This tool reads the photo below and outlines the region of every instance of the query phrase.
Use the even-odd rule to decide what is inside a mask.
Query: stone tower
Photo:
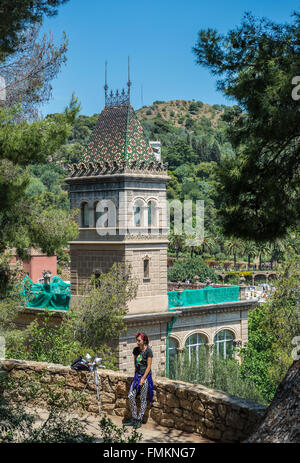
[[[166,354],[165,347],[168,322],[174,317],[168,310],[167,281],[167,256],[168,238],[166,194],[167,168],[156,156],[129,101],[130,80],[127,94],[124,92],[107,95],[107,84],[105,88],[105,105],[95,128],[78,164],[69,166],[69,175],[66,181],[69,186],[71,208],[76,208],[80,210],[79,222],[80,232],[77,238],[70,243],[71,269],[71,291],[73,300],[81,296],[86,282],[92,275],[108,271],[114,262],[125,262],[131,264],[133,276],[137,277],[139,283],[137,298],[130,303],[128,313],[125,319],[127,328],[119,342],[119,367],[123,372],[132,370],[132,349],[136,345],[135,334],[138,329],[147,332],[154,352],[153,371],[159,372],[165,368]]]

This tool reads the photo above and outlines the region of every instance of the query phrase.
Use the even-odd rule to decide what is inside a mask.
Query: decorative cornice
[[[172,312],[168,311],[169,312],[159,312],[140,314],[142,313],[133,314],[129,314],[125,316],[123,320],[126,324],[126,325],[139,323],[143,322],[143,326],[145,324],[150,325],[157,324],[158,321],[166,321],[166,322],[181,314],[181,311],[176,311]]]
[[[123,173],[130,173],[128,174],[137,173],[152,173],[156,174],[159,173],[163,173],[167,174],[168,164],[160,161],[152,161],[148,163],[144,161],[132,161],[130,166],[126,165],[126,161],[122,160],[112,160],[108,161],[104,161],[88,162],[87,166],[83,162],[76,164],[77,163],[67,165],[68,172],[69,178],[75,178],[95,176],[116,174]]]
[[[210,304],[188,307],[180,307],[181,316],[190,316],[208,313],[226,313],[235,311],[246,310],[250,310],[253,306],[257,305],[257,301],[245,300],[247,301],[236,301],[228,302],[224,303]]]

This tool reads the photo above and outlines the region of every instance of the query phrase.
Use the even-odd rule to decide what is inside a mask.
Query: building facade
[[[251,303],[233,306],[220,307],[182,308],[175,310],[168,310],[167,266],[168,229],[167,218],[166,184],[169,179],[166,165],[160,161],[160,145],[157,141],[151,146],[135,113],[125,92],[107,95],[106,89],[105,107],[78,164],[69,166],[69,175],[66,180],[69,190],[71,208],[80,209],[78,223],[80,230],[78,237],[70,243],[72,303],[84,296],[85,286],[92,274],[98,275],[109,270],[114,262],[123,262],[131,265],[133,275],[138,281],[138,291],[136,299],[130,302],[128,313],[125,318],[126,329],[119,340],[119,370],[129,372],[133,370],[132,350],[136,345],[135,335],[138,330],[145,331],[149,336],[154,355],[152,371],[157,374],[168,369],[168,356],[184,349],[190,337],[198,333],[208,346],[214,342],[216,333],[226,330],[226,336],[231,332],[234,342],[243,343],[247,338],[247,312]]]

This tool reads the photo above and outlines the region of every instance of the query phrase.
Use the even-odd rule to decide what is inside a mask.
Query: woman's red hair
[[[140,335],[142,339],[143,339],[144,343],[148,345],[149,343],[149,339],[147,335],[146,334],[139,331],[138,331],[136,335],[136,340]]]

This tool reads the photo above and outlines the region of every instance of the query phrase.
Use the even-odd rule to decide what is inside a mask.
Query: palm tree
[[[176,254],[176,258],[178,258],[179,252],[183,250],[185,243],[185,238],[186,238],[184,234],[178,235],[171,233],[169,236],[169,245],[175,250]]]
[[[271,242],[269,242],[269,245],[271,253],[271,259],[270,257],[271,265],[271,270],[273,267],[273,262],[274,260],[278,260],[280,259],[287,248],[289,244],[289,239],[285,238],[279,239],[279,238]]]
[[[202,242],[199,246],[200,253],[202,254],[207,251],[207,252],[211,253],[215,245],[215,241],[213,237],[210,235],[205,235]]]
[[[270,245],[266,242],[258,242],[257,245],[257,249],[259,257],[259,270],[261,270],[262,264],[262,255],[267,254],[271,254],[271,249]]]
[[[227,240],[226,240],[225,244],[225,248],[227,252],[231,255],[233,255],[234,261],[234,267],[236,270],[237,264],[237,254],[243,252],[243,248],[244,244],[242,240],[234,237]]]
[[[250,268],[251,262],[251,258],[254,258],[258,253],[257,247],[255,242],[251,241],[244,241],[243,250],[244,254],[247,255],[248,261],[248,271]]]

